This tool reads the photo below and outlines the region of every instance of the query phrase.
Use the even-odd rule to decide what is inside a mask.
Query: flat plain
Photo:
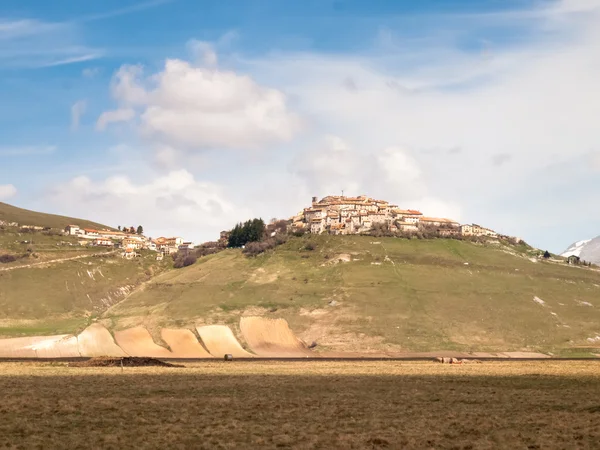
[[[600,361],[547,361],[485,362],[478,364],[448,365],[430,362],[383,361],[348,362],[342,361],[275,361],[235,362],[211,361],[187,363],[181,368],[140,367],[136,368],[74,368],[65,363],[24,362],[0,364],[0,448],[358,448],[528,449],[545,448],[597,448],[600,444]]]

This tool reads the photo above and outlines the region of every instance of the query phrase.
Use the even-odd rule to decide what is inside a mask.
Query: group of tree
[[[255,242],[262,241],[266,236],[266,227],[264,221],[258,217],[247,221],[243,223],[239,223],[231,230],[228,241],[228,247],[233,248],[237,248],[242,247],[251,242]]]
[[[144,231],[142,226],[140,224],[136,229],[134,226],[128,227],[121,227],[119,224],[118,229],[120,231],[122,231],[126,233],[142,235]]]

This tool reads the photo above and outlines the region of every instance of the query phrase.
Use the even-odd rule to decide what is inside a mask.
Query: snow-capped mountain
[[[577,256],[585,261],[596,263],[600,263],[600,236],[593,239],[579,241],[573,244],[564,252],[560,255],[565,257],[572,256]]]

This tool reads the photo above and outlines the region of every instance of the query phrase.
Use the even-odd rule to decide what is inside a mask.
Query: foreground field
[[[550,362],[489,363],[451,366],[431,363],[384,362],[229,362],[188,364],[182,368],[71,368],[62,363],[7,363],[0,365],[0,447],[33,448],[316,448],[596,448],[600,440],[600,362]]]

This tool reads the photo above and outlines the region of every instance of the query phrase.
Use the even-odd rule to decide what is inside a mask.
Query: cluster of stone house
[[[402,209],[395,205],[383,200],[374,199],[364,195],[356,197],[338,196],[327,196],[320,200],[313,196],[311,206],[305,209],[292,218],[292,231],[302,230],[315,234],[327,233],[334,234],[357,234],[370,231],[375,224],[385,224],[390,231],[416,232],[422,229],[433,229],[443,236],[454,236],[458,235],[473,236],[485,236],[496,237],[497,233],[492,230],[476,225],[462,225],[451,219],[424,216],[420,211],[411,209]]]
[[[73,236],[77,236],[81,238],[79,242],[82,245],[90,245],[119,248],[123,248],[123,257],[132,258],[137,256],[136,250],[145,249],[158,252],[161,260],[163,255],[173,254],[180,250],[194,248],[194,244],[190,242],[184,242],[183,238],[179,237],[160,237],[156,239],[152,239],[145,236],[122,232],[123,231],[101,230],[86,228],[81,228],[76,225],[68,225],[65,229],[65,233]]]

